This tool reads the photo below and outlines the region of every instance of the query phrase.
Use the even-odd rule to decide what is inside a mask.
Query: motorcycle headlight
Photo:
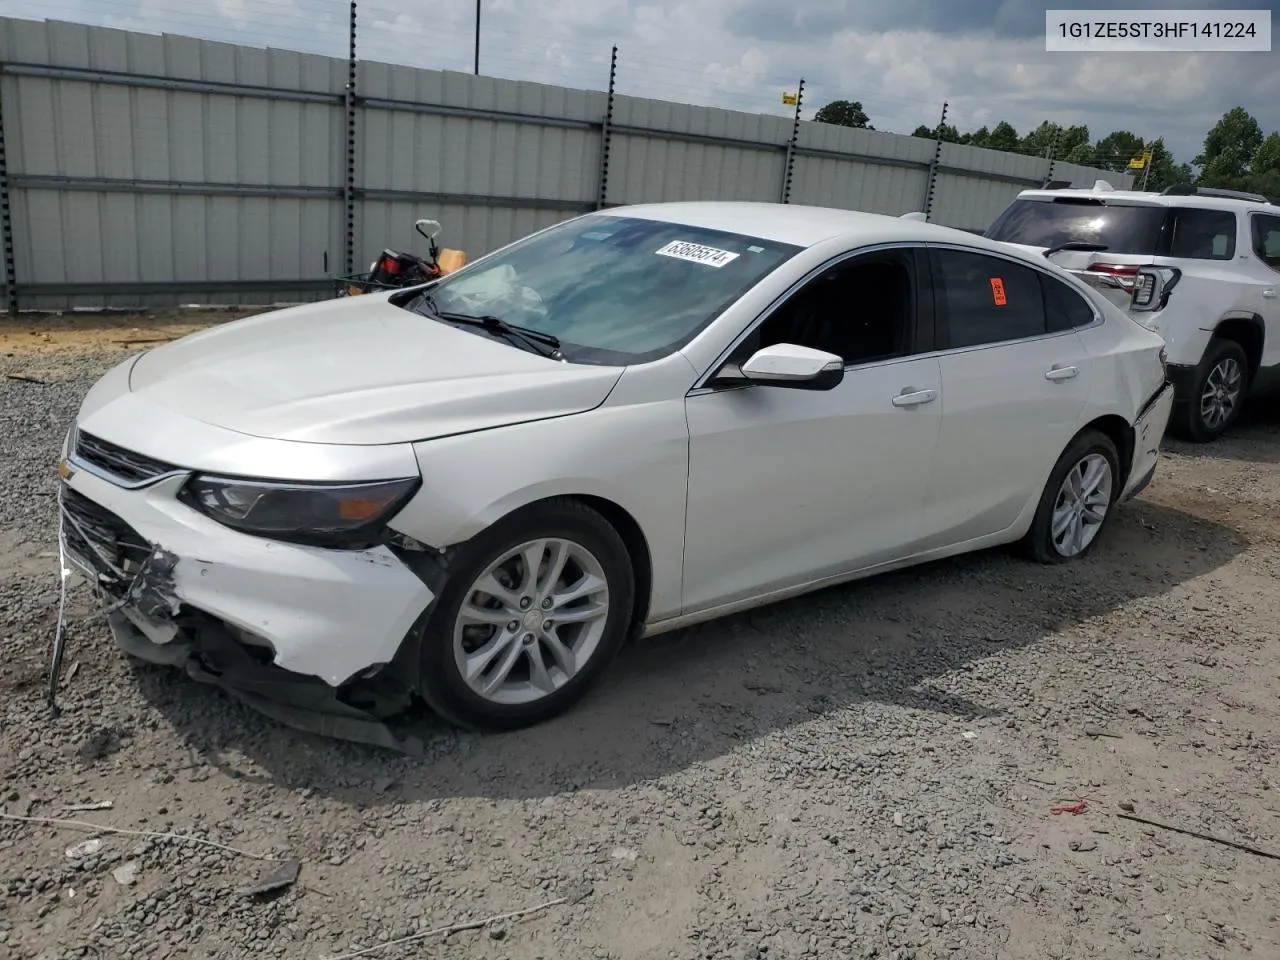
[[[421,481],[417,478],[357,484],[307,484],[195,475],[183,487],[179,499],[217,522],[243,533],[279,540],[329,548],[362,549],[378,544],[385,532],[385,522],[413,495]]]

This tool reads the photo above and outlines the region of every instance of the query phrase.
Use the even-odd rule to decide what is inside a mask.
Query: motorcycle
[[[418,219],[413,227],[428,242],[428,254],[424,258],[414,254],[387,249],[371,264],[368,273],[342,278],[338,281],[338,296],[352,296],[425,284],[460,269],[466,262],[466,254],[460,250],[447,249],[441,250],[436,241],[443,227],[437,220]]]

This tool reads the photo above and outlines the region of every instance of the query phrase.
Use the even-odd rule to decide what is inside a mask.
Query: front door
[[[919,355],[916,254],[911,249],[896,248],[849,258],[820,271],[766,318],[730,356],[730,363],[741,363],[762,346],[784,342],[826,350],[846,359],[844,382],[827,392],[760,385],[713,384],[687,397],[690,447],[683,610],[687,613],[909,555],[913,550],[940,426],[943,401],[938,359]]]

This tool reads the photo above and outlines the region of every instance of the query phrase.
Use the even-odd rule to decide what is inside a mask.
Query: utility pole
[[[474,58],[474,73],[477,77],[480,72],[479,68],[480,48],[481,10],[481,4],[482,0],[476,0],[475,9],[475,35]]]

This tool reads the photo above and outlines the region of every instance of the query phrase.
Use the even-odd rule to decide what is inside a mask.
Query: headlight
[[[184,486],[178,499],[224,525],[244,533],[280,540],[332,548],[363,549],[378,543],[386,521],[414,494],[420,483],[418,478],[358,484],[300,484],[195,475]]]

